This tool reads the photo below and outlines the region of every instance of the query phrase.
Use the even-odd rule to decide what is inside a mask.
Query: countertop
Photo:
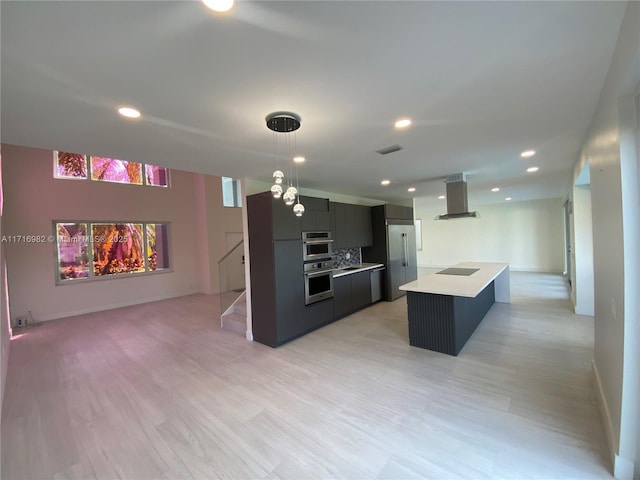
[[[333,274],[333,278],[335,278],[351,274],[373,269],[380,268],[384,268],[384,264],[370,263],[362,263],[360,264],[352,265],[348,267],[339,268],[338,269],[334,269]],[[350,268],[347,271],[346,268]]]
[[[507,284],[508,289],[508,263],[471,262],[465,262],[450,266],[457,268],[476,268],[480,270],[469,276],[447,275],[433,273],[419,278],[415,281],[399,286],[400,290],[422,293],[427,293],[467,297],[475,297],[492,281],[506,270]]]

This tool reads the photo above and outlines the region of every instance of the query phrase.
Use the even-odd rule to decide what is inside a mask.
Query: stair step
[[[246,302],[245,304],[234,304],[233,309],[233,313],[245,316],[246,318],[247,312]]]
[[[246,315],[240,315],[236,313],[229,313],[222,316],[222,327],[224,330],[233,331],[240,334],[244,335],[246,331]]]

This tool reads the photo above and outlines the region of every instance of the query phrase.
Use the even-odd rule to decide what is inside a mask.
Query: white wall
[[[598,387],[598,392],[613,462],[615,476],[619,478],[632,478],[637,449],[638,404],[637,387],[640,352],[638,345],[639,292],[638,271],[638,251],[640,243],[638,230],[640,198],[637,171],[637,153],[635,148],[629,148],[628,132],[637,128],[633,113],[633,96],[640,81],[640,2],[629,2],[627,7],[610,67],[580,158],[574,169],[575,179],[586,163],[590,162],[593,233],[595,310],[594,368]]]
[[[446,266],[466,261],[508,262],[511,269],[518,270],[562,273],[564,266],[564,235],[562,198],[519,202],[508,202],[478,207],[480,218],[473,218],[444,221],[434,219],[442,210],[425,208],[420,198],[416,198],[414,204],[415,209],[414,216],[422,220],[422,250],[418,252],[418,266],[423,267],[434,267]]]
[[[100,182],[53,179],[52,151],[3,144],[4,163],[5,207],[3,235],[54,235],[52,220],[120,220],[170,222],[170,259],[172,272],[106,279],[62,285],[55,285],[55,245],[50,243],[38,244],[6,244],[10,307],[13,317],[27,315],[30,309],[35,320],[40,321],[205,291],[209,293],[217,291],[217,261],[226,231],[225,223],[234,215],[241,219],[241,210],[236,208],[231,216],[222,214],[222,194],[214,185],[220,185],[220,178],[175,170],[171,170],[171,189]],[[197,193],[199,184],[204,184],[204,193],[199,197]],[[200,256],[205,251],[209,257],[209,262],[203,262]],[[204,221],[208,222],[206,230],[198,226]],[[206,200],[204,205],[197,204],[203,195]],[[205,278],[211,279],[207,285],[202,285]]]
[[[572,254],[574,261],[574,270],[572,288],[574,295],[574,307],[575,313],[583,315],[594,315],[594,274],[591,194],[590,185],[580,185],[573,188],[573,204],[574,240]]]

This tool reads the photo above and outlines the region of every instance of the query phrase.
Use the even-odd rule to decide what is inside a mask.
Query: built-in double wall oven
[[[305,304],[307,305],[333,297],[333,271],[332,244],[331,233],[327,231],[318,231],[314,232],[302,232],[304,270],[305,292]]]

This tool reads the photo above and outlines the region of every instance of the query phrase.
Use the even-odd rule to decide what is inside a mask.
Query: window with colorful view
[[[57,234],[57,264],[59,282],[97,277],[137,274],[169,269],[168,225],[155,223],[71,222],[58,222],[55,226]]]
[[[99,181],[129,184],[168,187],[168,169],[160,166],[104,157],[90,156],[87,162],[87,155],[58,151],[54,151],[54,177],[60,179],[90,179],[94,181]]]

